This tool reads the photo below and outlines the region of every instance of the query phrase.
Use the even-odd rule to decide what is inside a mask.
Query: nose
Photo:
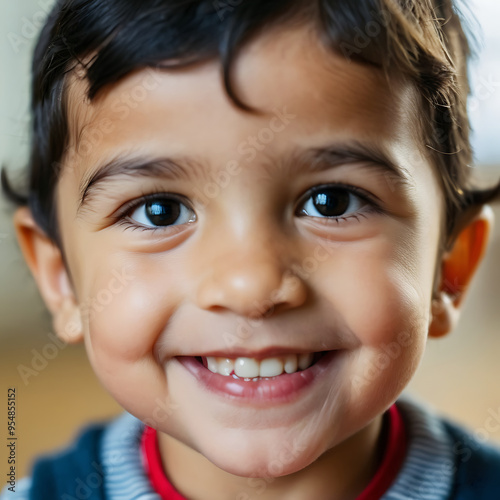
[[[197,294],[197,301],[200,308],[213,311],[229,310],[238,315],[251,318],[268,316],[301,306],[307,299],[307,284],[293,272],[284,245],[278,245],[274,242],[261,242],[254,240],[229,245],[221,242],[219,246],[225,249],[205,262],[206,266],[199,283]]]

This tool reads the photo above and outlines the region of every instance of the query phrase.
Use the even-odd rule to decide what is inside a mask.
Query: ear
[[[436,337],[444,336],[456,327],[458,320],[461,306],[470,283],[485,253],[493,225],[493,212],[489,206],[484,206],[479,213],[470,220],[457,236],[451,249],[445,253],[442,260],[441,279],[438,295],[432,302],[432,318],[429,329],[429,336]]]
[[[34,220],[30,211],[27,207],[21,207],[14,214],[14,225],[18,241],[25,260],[37,284],[40,293],[53,318],[53,326],[58,337],[66,343],[77,343],[83,339],[83,331],[80,311],[73,292],[61,252],[51,239],[41,230]]]

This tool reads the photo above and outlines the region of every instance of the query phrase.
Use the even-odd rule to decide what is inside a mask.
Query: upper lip
[[[290,354],[304,354],[320,352],[325,352],[334,349],[323,349],[317,350],[313,348],[311,349],[307,349],[296,347],[278,347],[271,346],[266,348],[256,350],[244,349],[244,348],[217,350],[195,354],[192,356],[207,357],[236,358],[243,357],[261,359],[272,357],[278,357]]]

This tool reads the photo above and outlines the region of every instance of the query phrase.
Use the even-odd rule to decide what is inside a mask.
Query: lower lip
[[[250,403],[254,405],[260,403],[283,403],[290,402],[299,397],[303,391],[319,381],[328,370],[339,351],[330,351],[318,360],[315,364],[304,370],[289,374],[285,373],[276,377],[254,381],[239,380],[232,377],[214,373],[209,370],[193,357],[177,357],[178,362],[188,370],[203,387],[212,392],[221,396],[245,403]]]

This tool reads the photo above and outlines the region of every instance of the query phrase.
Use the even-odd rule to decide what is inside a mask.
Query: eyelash
[[[311,217],[319,221],[324,224],[330,224],[335,223],[338,225],[350,219],[356,219],[359,223],[359,217],[367,218],[366,212],[371,213],[385,213],[376,200],[375,196],[358,187],[339,183],[332,183],[315,186],[306,191],[301,197],[294,214],[300,217]],[[319,217],[299,213],[300,208],[315,194],[328,189],[337,189],[342,190],[362,200],[368,205],[368,209],[363,213],[360,212],[351,214],[345,217],[340,216],[336,217],[329,216]],[[148,193],[125,204],[114,217],[116,226],[123,227],[126,229],[154,232],[168,228],[171,230],[178,225],[152,227],[148,227],[133,221],[130,216],[136,209],[148,202],[162,199],[166,199],[176,201],[186,206],[189,210],[193,210],[190,205],[184,197],[180,195],[167,193],[159,190],[157,191]],[[185,224],[180,224],[179,228]]]
[[[157,190],[143,195],[125,204],[114,217],[116,226],[120,227],[124,227],[124,230],[133,230],[148,231],[153,233],[157,231],[163,231],[168,227],[172,232],[173,225],[168,226],[148,227],[133,221],[130,216],[136,209],[148,202],[168,199],[184,205],[191,210],[193,210],[187,201],[183,196],[164,192],[165,191]]]
[[[372,195],[363,189],[350,185],[339,183],[333,183],[314,186],[305,192],[300,199],[295,214],[299,216],[308,216],[325,225],[334,223],[338,225],[341,224],[349,219],[355,219],[359,222],[359,217],[367,218],[367,213],[376,213],[381,214],[385,213],[377,200],[379,200],[377,196]],[[363,212],[358,211],[345,217],[341,216],[336,217],[330,216],[318,217],[300,213],[300,207],[304,206],[305,202],[311,198],[314,195],[323,191],[333,189],[338,189],[356,197],[366,203],[368,208]]]

